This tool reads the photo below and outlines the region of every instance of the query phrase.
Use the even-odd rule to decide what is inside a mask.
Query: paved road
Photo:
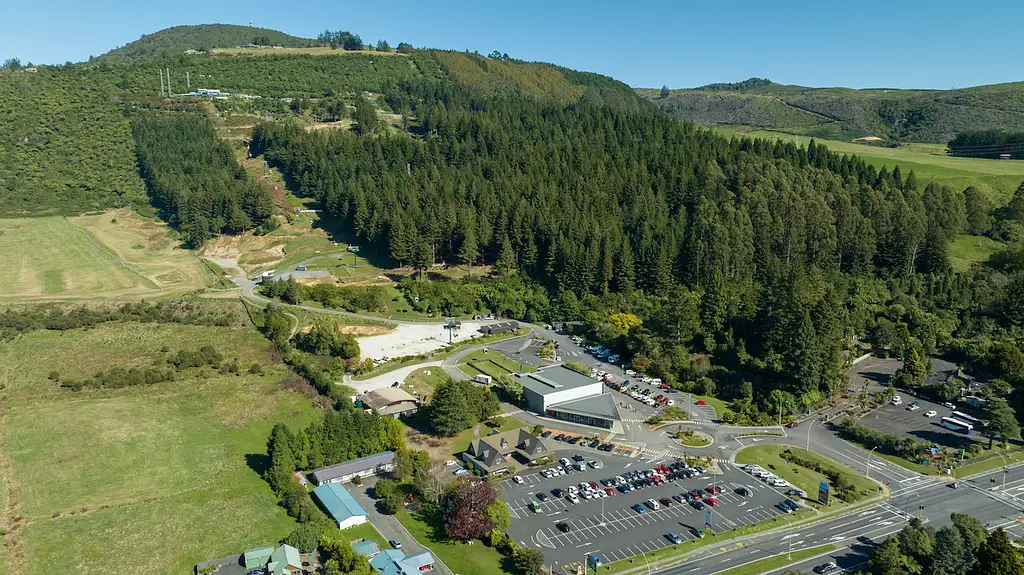
[[[977,518],[990,529],[1001,527],[1011,530],[1015,536],[1024,535],[1018,519],[1024,512],[1024,464],[1009,468],[1009,473],[997,470],[960,483],[965,485],[959,489],[953,489],[948,482],[938,478],[922,478],[895,488],[888,500],[848,514],[808,525],[760,535],[747,540],[707,549],[679,565],[655,571],[665,575],[709,575],[756,560],[786,553],[792,544],[792,551],[830,544],[838,546],[837,551],[790,566],[798,571],[809,571],[815,566],[832,560],[845,569],[854,569],[863,564],[872,549],[890,535],[898,531],[913,517],[920,516],[935,528],[948,524],[950,512],[967,513]],[[990,491],[990,478],[996,478],[996,490]],[[770,573],[781,573],[784,568]]]

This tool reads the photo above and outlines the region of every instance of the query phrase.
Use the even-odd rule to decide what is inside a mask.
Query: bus
[[[985,423],[976,418],[959,411],[953,411],[951,415],[955,418],[961,421],[969,423],[973,425],[986,425]]]
[[[973,425],[950,417],[943,417],[941,420],[941,426],[945,428],[963,433],[969,435],[973,433]]]

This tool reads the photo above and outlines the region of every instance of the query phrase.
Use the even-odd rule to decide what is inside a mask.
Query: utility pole
[[[167,89],[168,97],[172,97],[173,93],[171,87],[171,80],[169,68],[166,69],[167,75]]]
[[[160,97],[164,97],[165,92],[164,91],[164,79],[163,72],[159,70],[160,84]]]
[[[190,72],[186,70],[186,81],[187,91],[190,92]]]
[[[811,428],[813,427],[814,423],[813,418],[809,423],[809,425],[807,431],[807,441],[805,450],[809,452],[809,446],[811,434]]]

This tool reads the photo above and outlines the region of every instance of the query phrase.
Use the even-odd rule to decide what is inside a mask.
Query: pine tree
[[[403,221],[401,217],[396,217],[393,221],[389,233],[389,251],[392,259],[398,262],[399,267],[402,267],[404,263],[408,263],[411,259],[408,234]]]
[[[628,293],[633,290],[635,283],[635,273],[633,253],[632,249],[627,238],[623,237],[621,245],[616,255],[615,284],[617,292]]]
[[[973,561],[973,556],[967,548],[963,537],[955,527],[949,526],[944,526],[937,531],[935,541],[931,567],[933,575],[960,575],[966,572]]]
[[[429,408],[428,416],[432,427],[439,435],[448,436],[453,436],[470,427],[473,421],[467,398],[453,381],[442,382],[436,389]]]
[[[906,179],[903,186],[903,191],[912,191],[916,192],[918,188],[918,184],[917,179],[915,173],[912,168]]]
[[[663,85],[663,86],[660,91],[659,95],[661,99],[663,99],[667,98],[670,94],[670,89],[666,86],[668,85]]]
[[[459,261],[468,266],[468,274],[472,276],[472,266],[479,256],[479,251],[476,239],[476,235],[472,228],[465,231],[458,255]]]
[[[509,240],[506,236],[502,243],[500,254],[495,264],[495,271],[500,275],[505,275],[514,273],[517,268],[516,255]]]

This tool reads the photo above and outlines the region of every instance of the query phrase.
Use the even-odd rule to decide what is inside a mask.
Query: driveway
[[[346,484],[346,488],[366,511],[368,519],[388,541],[395,539],[399,540],[402,544],[401,550],[408,555],[428,550],[417,541],[394,516],[381,514],[376,504],[376,500],[372,497],[373,489],[380,477],[371,477],[364,480],[362,485]],[[442,563],[440,558],[433,554],[438,563],[435,563],[435,570],[444,575],[453,575],[451,571]]]

